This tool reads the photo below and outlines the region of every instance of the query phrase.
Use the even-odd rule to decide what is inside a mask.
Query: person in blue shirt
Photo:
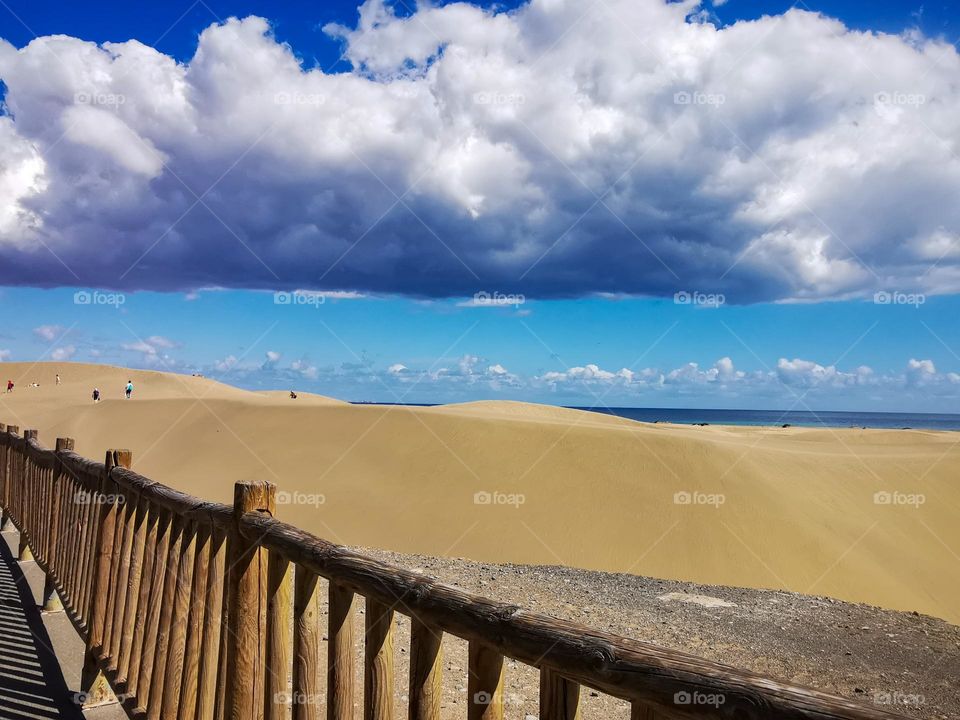
[[[129,380],[125,388],[125,395],[126,399],[130,399],[132,395],[133,389],[133,385],[131,380]]]

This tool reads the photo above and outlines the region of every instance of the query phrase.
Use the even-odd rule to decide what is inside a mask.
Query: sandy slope
[[[132,448],[135,468],[150,477],[201,496],[228,501],[234,480],[260,478],[272,479],[281,489],[280,517],[335,541],[412,553],[469,557],[485,561],[559,564],[718,584],[787,589],[927,613],[960,623],[960,434],[939,432],[710,427],[642,424],[590,413],[515,403],[471,403],[435,408],[351,405],[316,396],[248,392],[204,379],[89,365],[0,363],[0,382],[10,378],[19,384],[13,394],[0,396],[0,421],[38,428],[45,445],[61,434],[76,437],[78,451],[98,459],[107,447]],[[921,505],[876,504],[877,491],[925,496]],[[675,503],[676,493],[701,493],[700,504]],[[122,388],[129,376],[136,386],[134,401],[122,400]],[[474,502],[477,493],[497,493],[503,504]],[[96,383],[106,399],[95,407],[88,397]],[[52,385],[58,368],[65,384]]]

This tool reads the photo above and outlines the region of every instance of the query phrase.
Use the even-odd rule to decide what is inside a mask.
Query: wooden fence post
[[[280,554],[271,551],[269,557],[267,677],[267,695],[265,699],[265,720],[289,720],[291,703],[288,688],[291,672],[292,645],[293,635],[290,631],[291,618],[293,617],[293,565]]]
[[[393,720],[394,672],[394,653],[393,636],[394,608],[367,597],[365,608],[364,706],[363,716],[365,720]]]
[[[7,445],[0,445],[0,458],[4,458],[2,467],[0,467],[0,532],[7,531],[10,519],[7,508],[7,490],[8,482],[6,474],[5,456],[7,449]],[[7,428],[4,423],[0,423],[0,433],[7,433]]]
[[[13,496],[12,483],[13,459],[12,444],[8,443],[5,448],[4,466],[2,469],[4,480],[4,511],[3,516],[5,523],[2,529],[8,529],[7,525],[11,523],[11,515],[9,510]],[[13,425],[7,425],[6,430],[7,434],[15,438],[19,432],[19,426]]]
[[[332,580],[328,584],[328,646],[327,685],[327,720],[349,720],[353,718],[355,686],[354,677],[354,633],[353,612],[354,594],[352,590]]]
[[[25,440],[23,458],[21,466],[22,476],[20,481],[21,497],[24,501],[20,511],[23,515],[27,510],[24,496],[33,489],[27,486],[27,476],[28,450],[27,441],[31,439],[37,440],[38,432],[36,429],[25,429],[23,434],[24,442]],[[25,517],[21,516],[19,520],[21,524],[19,542],[18,557],[18,561],[22,562],[35,561],[33,552],[29,542],[29,531]]]
[[[228,550],[228,564],[230,568],[230,583],[226,673],[226,719],[231,720],[262,720],[264,716],[264,705],[267,635],[268,550],[257,543],[247,540],[240,531],[240,521],[245,513],[259,512],[274,516],[276,488],[274,484],[264,481],[236,483],[234,498],[234,527]]]
[[[57,612],[63,609],[62,602],[55,588],[55,581],[60,571],[59,565],[60,557],[59,551],[60,517],[62,499],[61,497],[63,485],[61,478],[63,471],[63,466],[59,456],[54,467],[51,488],[52,494],[50,500],[50,532],[47,545],[50,549],[46,558],[47,567],[44,586],[42,611],[47,612]],[[58,455],[63,452],[72,451],[74,447],[74,440],[70,438],[57,438],[55,450]]]
[[[130,467],[131,455],[129,451],[107,450],[104,473],[100,480],[98,492],[90,500],[96,504],[96,511],[99,515],[99,534],[96,540],[91,595],[91,610],[87,633],[86,651],[81,676],[81,705],[85,708],[118,702],[100,668],[100,654],[105,631],[107,603],[110,592],[110,574],[113,558],[119,504],[115,486],[109,474],[114,466]]]
[[[409,720],[440,720],[442,694],[442,631],[433,629],[422,622],[415,616],[411,616],[411,623],[409,701]]]
[[[549,668],[543,667],[540,673],[540,720],[576,720],[580,717],[579,706],[580,686],[576,683],[568,680],[559,675]]]
[[[503,656],[479,642],[470,641],[468,648],[468,720],[503,720],[503,687],[504,681]]]

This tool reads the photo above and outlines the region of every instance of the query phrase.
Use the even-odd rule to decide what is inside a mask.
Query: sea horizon
[[[960,431],[960,413],[931,413],[872,411],[790,410],[761,410],[743,409],[631,407],[624,406],[610,407],[560,405],[565,408],[611,415],[641,422],[654,423],[658,422],[693,425],[778,426],[840,428],[893,429]],[[448,403],[407,403],[364,401],[349,401],[356,405],[392,405],[416,407],[434,407]]]

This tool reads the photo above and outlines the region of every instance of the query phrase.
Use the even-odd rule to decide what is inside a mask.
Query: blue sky
[[[367,3],[363,22],[354,3],[197,2],[133,6],[124,3],[70,4],[6,0],[0,11],[0,71],[6,102],[0,125],[0,243],[1,359],[92,361],[206,374],[252,388],[293,387],[355,400],[438,402],[501,398],[581,405],[952,411],[960,394],[959,220],[949,201],[957,183],[957,12],[944,4],[823,2],[778,2],[665,5],[656,0],[606,14],[567,2],[564,13],[532,5],[482,3],[470,24],[458,8]],[[655,43],[675,32],[669,57]]]

